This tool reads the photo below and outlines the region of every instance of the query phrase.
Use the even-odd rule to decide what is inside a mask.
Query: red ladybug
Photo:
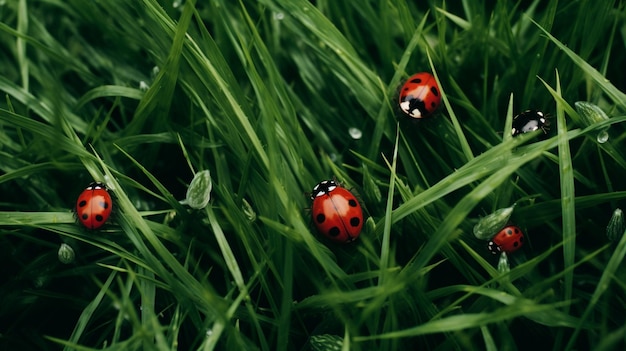
[[[504,228],[497,233],[488,244],[488,248],[493,255],[497,254],[501,252],[511,253],[516,251],[523,246],[524,240],[524,235],[520,228],[514,225],[509,225]]]
[[[79,220],[87,229],[97,229],[104,225],[107,220],[110,216],[112,211],[112,199],[106,187],[103,183],[95,182],[89,185],[79,196],[76,203],[76,211]]]
[[[333,241],[340,243],[346,243],[354,241],[359,235],[362,229],[363,223],[363,215],[361,206],[355,196],[348,190],[342,187],[333,180],[326,180],[317,184],[313,189],[311,194],[312,206],[312,217],[315,225],[319,232]]]
[[[441,96],[439,88],[435,78],[429,73],[422,72],[413,75],[407,80],[401,88],[399,96],[399,104],[402,111],[411,118],[419,119],[427,117],[433,114],[441,104]]]

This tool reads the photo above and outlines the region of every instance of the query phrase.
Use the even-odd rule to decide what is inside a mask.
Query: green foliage
[[[547,344],[553,349],[624,349],[626,239],[611,216],[626,196],[625,61],[626,10],[620,1],[455,2],[290,0],[48,1],[0,0],[0,169],[0,301],[0,349],[39,350],[286,350],[523,349]],[[335,245],[319,236],[310,224],[307,194],[317,182],[334,177],[358,194],[365,211],[364,231],[353,245]],[[404,79],[418,71],[432,71],[441,86],[443,105],[436,117],[412,123],[398,115],[397,92]],[[83,229],[71,213],[79,192],[93,180],[106,182],[114,198],[114,215],[100,231]],[[509,220],[521,227],[528,242],[500,262],[473,233],[474,225],[493,212],[501,215],[478,228],[497,226]],[[531,107],[549,114],[549,133],[537,132],[511,137],[512,117]],[[580,100],[609,117],[587,118],[573,108]],[[194,208],[183,205],[190,182]],[[601,130],[611,135],[606,142],[597,141]],[[513,214],[497,211],[516,203]]]

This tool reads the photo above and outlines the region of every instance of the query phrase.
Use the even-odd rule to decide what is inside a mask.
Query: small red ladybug
[[[513,118],[512,125],[512,136],[516,136],[522,134],[538,130],[540,129],[546,134],[549,127],[549,122],[543,112],[536,110],[526,110]]]
[[[401,88],[399,96],[399,104],[402,111],[411,118],[420,119],[432,115],[439,106],[441,102],[441,96],[439,88],[435,78],[430,73],[422,72],[413,75],[407,80]]]
[[[79,220],[87,229],[97,229],[104,225],[107,220],[110,216],[112,211],[112,199],[104,183],[92,182],[79,196],[76,203],[76,212]]]
[[[514,252],[523,246],[524,240],[524,235],[520,228],[514,225],[508,225],[497,233],[491,240],[488,244],[488,248],[493,255],[503,252],[510,253]]]
[[[319,232],[331,240],[340,243],[348,243],[354,241],[360,234],[363,224],[363,215],[361,206],[356,198],[350,191],[343,187],[333,180],[326,180],[317,184],[313,189],[311,193],[312,207],[312,218],[315,225]]]

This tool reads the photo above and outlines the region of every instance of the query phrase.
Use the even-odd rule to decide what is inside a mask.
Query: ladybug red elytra
[[[99,182],[92,182],[79,196],[76,203],[76,212],[79,220],[87,229],[97,229],[104,225],[110,216],[112,211],[112,199],[105,185]]]
[[[522,134],[538,130],[540,129],[546,134],[549,127],[549,122],[547,118],[543,112],[536,110],[526,110],[513,118],[512,125],[512,136],[516,136]]]
[[[405,82],[401,88],[399,96],[399,105],[402,111],[408,116],[412,118],[419,119],[431,116],[437,109],[440,105],[441,99],[440,89],[434,76],[426,72],[422,72],[413,75]]]
[[[362,229],[363,223],[363,214],[361,206],[356,198],[350,191],[343,187],[333,180],[326,180],[317,184],[313,189],[311,193],[312,206],[311,208],[313,221],[318,231],[332,241],[340,243],[348,243],[354,241],[359,235]]]
[[[511,253],[516,251],[523,246],[524,240],[524,235],[521,229],[514,225],[508,225],[498,232],[491,240],[488,244],[488,248],[493,255],[497,254],[501,252]]]

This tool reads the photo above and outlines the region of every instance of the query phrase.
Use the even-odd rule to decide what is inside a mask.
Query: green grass
[[[544,345],[553,350],[625,348],[626,277],[624,270],[626,235],[612,242],[605,234],[614,209],[625,207],[626,187],[625,116],[626,9],[622,2],[600,1],[453,2],[292,0],[228,1],[39,1],[13,0],[0,2],[0,254],[0,350],[396,350],[435,349],[474,350],[527,349]],[[365,210],[366,223],[357,243],[334,245],[317,234],[311,224],[307,194],[317,182],[334,177],[356,192]],[[436,117],[415,124],[398,117],[397,92],[404,79],[418,71],[433,72],[440,84],[444,103]],[[508,256],[508,270],[471,231],[480,218],[516,203],[511,220],[525,231],[525,247]],[[72,212],[78,194],[93,180],[105,181],[114,195],[114,215],[103,229],[90,232],[80,226]],[[550,114],[550,132],[510,137],[512,118],[525,109],[539,109]],[[213,184],[208,207],[194,210],[182,202],[195,173],[209,170]],[[593,102],[611,118],[591,123],[573,108],[576,101]],[[63,242],[74,248],[75,260],[65,265],[56,253]],[[595,135],[609,125],[610,141],[599,145]],[[357,128],[362,137],[354,139],[348,129]]]

